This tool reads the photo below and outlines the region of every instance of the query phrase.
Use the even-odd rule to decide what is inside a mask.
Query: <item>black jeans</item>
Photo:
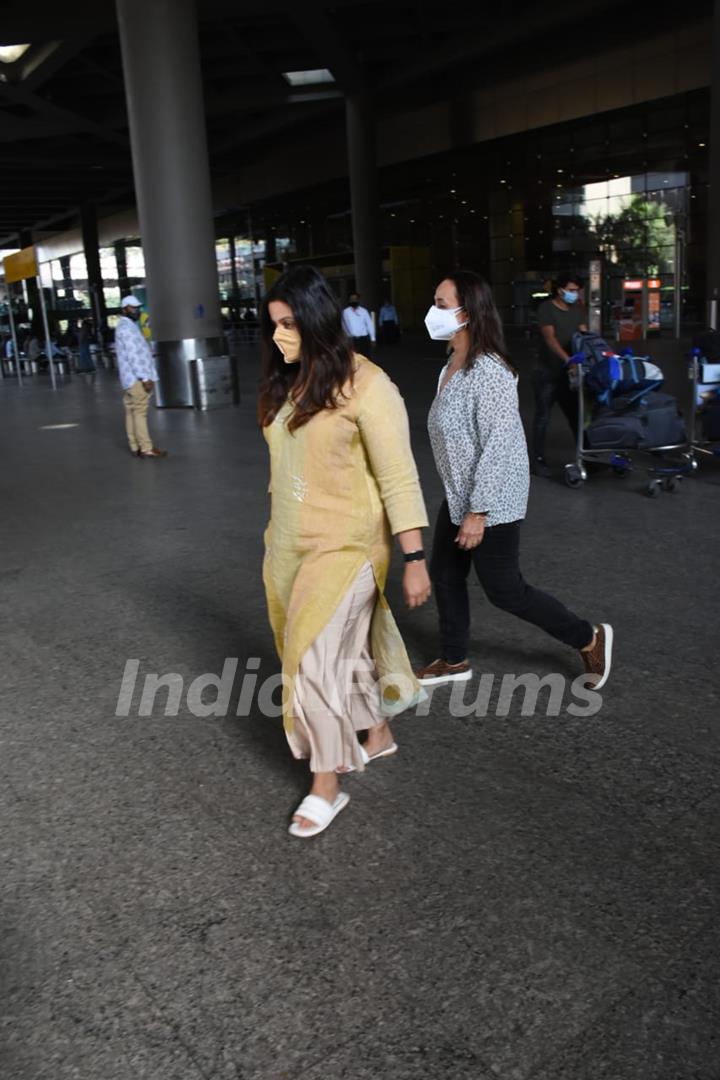
[[[553,406],[557,402],[567,419],[576,440],[578,429],[578,401],[577,392],[570,387],[566,371],[556,373],[546,368],[538,368],[533,371],[533,385],[535,397],[535,410],[533,422],[533,455],[535,459],[544,459],[546,434]]]
[[[489,601],[495,606],[539,627],[555,638],[577,649],[587,646],[595,633],[590,623],[579,618],[556,599],[526,583],[519,566],[520,521],[487,528],[481,544],[470,552],[462,549],[454,542],[459,528],[451,522],[446,501],[440,509],[435,529],[430,569],[439,614],[442,658],[452,665],[467,658],[470,626],[470,614],[467,578],[472,564]]]

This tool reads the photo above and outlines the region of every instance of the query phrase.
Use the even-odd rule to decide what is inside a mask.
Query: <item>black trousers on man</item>
[[[555,372],[547,368],[538,368],[533,371],[533,385],[535,397],[535,410],[533,422],[533,443],[532,450],[535,460],[544,460],[546,435],[554,403],[559,405],[569,424],[576,441],[578,430],[578,402],[577,391],[571,388],[566,371]]]
[[[352,339],[354,351],[362,355],[369,356],[371,348],[371,340],[369,335],[365,335],[358,337],[353,337]]]
[[[459,663],[467,658],[470,629],[470,612],[467,578],[472,565],[488,599],[493,605],[539,627],[558,640],[578,650],[590,644],[594,635],[593,626],[570,611],[558,600],[528,584],[523,578],[519,565],[520,521],[486,528],[481,544],[470,551],[462,549],[454,542],[458,532],[450,517],[447,502],[443,502],[436,523],[430,569],[439,615],[442,650],[442,658],[449,664]]]

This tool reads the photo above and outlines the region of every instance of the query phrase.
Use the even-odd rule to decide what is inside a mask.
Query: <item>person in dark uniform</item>
[[[580,302],[580,284],[577,278],[568,274],[557,278],[552,297],[541,304],[538,313],[538,324],[541,337],[538,368],[532,373],[535,398],[535,413],[533,423],[531,469],[535,475],[547,477],[552,473],[545,459],[545,438],[553,406],[557,402],[567,419],[575,438],[577,438],[578,412],[577,392],[570,386],[566,364],[572,352],[572,337],[576,331],[587,331],[587,318],[584,306]]]

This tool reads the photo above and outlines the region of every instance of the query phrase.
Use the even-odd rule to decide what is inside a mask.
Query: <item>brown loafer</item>
[[[580,650],[587,673],[595,677],[592,683],[593,689],[597,691],[606,684],[611,670],[614,635],[612,626],[608,624],[600,624],[595,628],[596,634],[596,639],[592,649]]]
[[[466,660],[456,664],[448,664],[444,659],[437,659],[426,666],[415,670],[415,676],[421,684],[430,685],[448,682],[468,681],[472,676],[472,670]]]
[[[169,452],[158,448],[154,447],[148,451],[142,451],[140,454],[141,457],[148,457],[163,458],[167,456]]]

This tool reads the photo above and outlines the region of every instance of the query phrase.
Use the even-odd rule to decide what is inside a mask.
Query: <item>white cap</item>
[[[129,306],[138,307],[142,306],[141,302],[133,295],[128,295],[123,298],[120,303],[120,307],[124,308]]]

